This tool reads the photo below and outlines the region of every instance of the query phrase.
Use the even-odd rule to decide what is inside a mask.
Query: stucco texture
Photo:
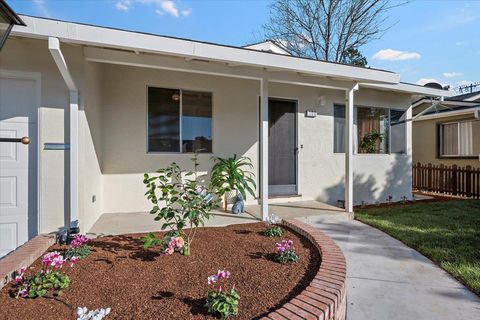
[[[431,163],[437,165],[441,164],[449,166],[454,165],[463,167],[468,165],[475,168],[480,168],[480,161],[478,158],[474,159],[456,158],[457,157],[449,158],[442,158],[438,157],[437,150],[438,139],[437,134],[437,126],[439,123],[443,123],[461,120],[469,120],[474,119],[473,115],[464,115],[462,116],[448,117],[433,119],[418,121],[413,122],[413,141],[412,145],[413,151],[413,163],[420,163],[424,165]],[[480,143],[480,135],[474,132],[473,137],[473,143]]]

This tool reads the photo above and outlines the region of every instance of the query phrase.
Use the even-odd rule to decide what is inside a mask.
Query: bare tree
[[[263,27],[265,37],[280,42],[291,52],[296,55],[328,61],[366,65],[366,60],[357,49],[370,41],[379,37],[388,27],[384,26],[387,19],[386,13],[391,7],[389,0],[275,0],[270,7],[270,19]],[[356,54],[352,60],[352,53]]]

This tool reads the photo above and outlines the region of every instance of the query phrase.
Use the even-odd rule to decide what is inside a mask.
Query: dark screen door
[[[269,191],[269,195],[292,195],[297,193],[296,164],[297,157],[296,154],[296,111],[297,107],[295,101],[269,99]]]

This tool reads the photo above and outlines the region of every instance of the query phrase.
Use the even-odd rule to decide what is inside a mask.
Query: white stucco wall
[[[302,200],[317,200],[334,204],[344,199],[344,154],[333,153],[333,130],[334,126],[333,109],[333,104],[345,104],[345,95],[343,91],[277,84],[270,84],[270,96],[298,100],[298,174],[299,192],[302,196]],[[392,195],[395,200],[399,200],[404,196],[411,197],[411,155],[401,154],[382,155],[358,154],[353,157],[354,169],[354,203],[359,204],[363,201],[371,203],[376,201],[385,202],[388,195]],[[410,96],[406,94],[391,93],[367,89],[361,89],[355,93],[355,105],[380,107],[400,109],[407,109],[410,104]],[[315,118],[305,118],[305,110],[316,110],[319,115]],[[323,107],[318,99],[323,95],[324,99]]]
[[[79,153],[80,157],[79,162],[79,212],[80,230],[88,231],[103,212],[103,177],[101,169],[102,142],[102,138],[101,134],[103,126],[102,122],[103,80],[102,65],[94,63],[84,62],[85,80],[85,88],[80,97],[79,120]]]
[[[203,154],[199,155],[200,171],[204,172],[210,169],[213,163],[210,158],[214,155],[224,157],[231,156],[235,153],[240,156],[250,156],[255,167],[257,166],[258,108],[259,83],[255,81],[227,78],[122,66],[105,65],[103,77],[104,90],[103,92],[102,165],[104,193],[103,212],[134,212],[150,210],[151,206],[144,196],[143,172],[152,172],[175,161],[184,169],[192,169],[191,154],[150,154],[146,153],[147,86],[155,86],[169,88],[178,88],[212,92],[213,100],[213,154]]]
[[[38,165],[40,173],[39,194],[39,233],[45,233],[56,231],[65,226],[70,221],[69,198],[69,152],[61,150],[44,150],[44,143],[69,143],[69,93],[64,81],[59,72],[48,49],[48,41],[19,38],[10,38],[0,53],[0,69],[7,70],[31,72],[38,72],[41,76],[41,104],[39,110],[39,142],[40,160]],[[82,47],[62,44],[61,48],[80,93],[79,130],[80,178],[79,203],[80,210],[79,215],[81,230],[87,231],[102,212],[101,201],[102,188],[100,167],[95,154],[101,150],[98,144],[101,140],[99,133],[100,124],[101,90],[100,66],[84,62]],[[90,132],[90,122],[94,122],[95,132]],[[97,195],[98,202],[92,203],[92,195]]]
[[[41,104],[39,110],[39,141],[40,161],[39,165],[40,177],[39,204],[40,202],[39,232],[44,233],[58,230],[68,218],[65,213],[69,203],[69,199],[63,192],[65,184],[69,181],[65,177],[65,164],[68,160],[68,153],[64,151],[51,151],[42,149],[45,142],[64,142],[68,141],[66,136],[68,115],[64,111],[64,107],[68,102],[68,92],[49,52],[46,41],[23,39],[9,39],[0,53],[0,69],[16,71],[37,72],[41,73]]]

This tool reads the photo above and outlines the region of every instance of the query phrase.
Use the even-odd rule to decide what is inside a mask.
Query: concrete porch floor
[[[132,233],[141,233],[155,231],[160,231],[162,222],[154,221],[154,215],[142,211],[137,213],[106,213],[101,216],[90,230],[89,234],[100,236],[101,235],[114,235]],[[270,213],[274,214],[282,218],[290,218],[339,214],[344,214],[343,209],[316,201],[294,201],[296,202],[276,203],[270,205]],[[249,223],[258,222],[261,218],[260,205],[250,205],[245,208],[247,212],[240,214],[225,213],[221,209],[213,210],[210,219],[206,220],[205,225],[210,227],[223,226],[234,224]]]

